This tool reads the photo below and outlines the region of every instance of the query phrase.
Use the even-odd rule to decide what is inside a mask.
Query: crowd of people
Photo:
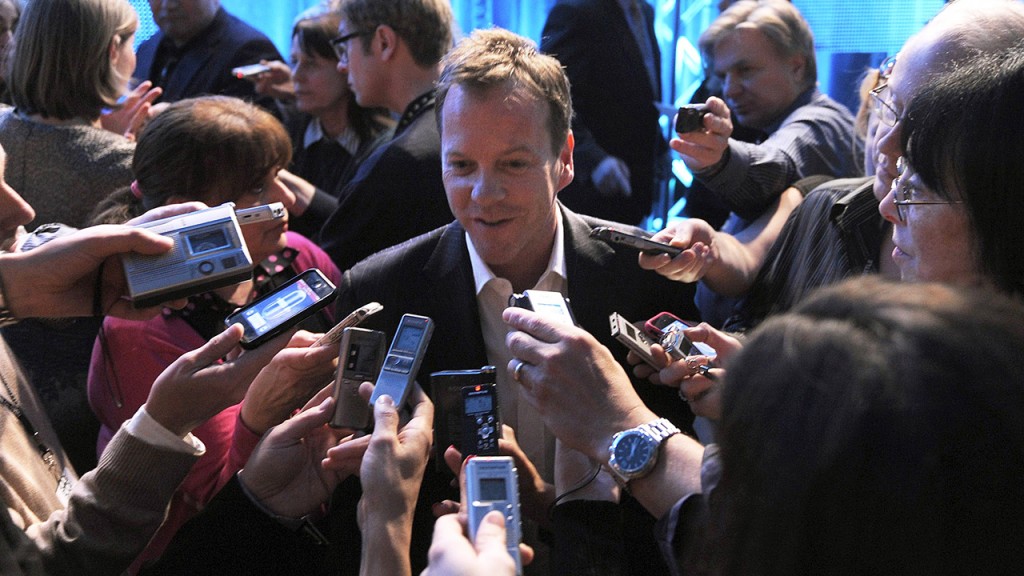
[[[500,27],[457,34],[449,0],[328,0],[296,17],[287,63],[265,36],[211,0],[150,0],[159,33],[132,50],[138,18],[127,0],[34,0],[0,4],[3,80],[0,141],[0,574],[487,574],[624,574],[1018,574],[1024,569],[1024,229],[1012,219],[1024,213],[1024,115],[1024,4],[1018,0],[953,0],[862,81],[856,114],[818,90],[813,33],[797,8],[785,0],[720,2],[721,14],[700,38],[708,94],[699,127],[664,141],[654,125],[661,84],[650,6],[639,0],[556,0],[539,45]],[[253,272],[245,279],[143,308],[131,301],[124,257],[168,255],[181,247],[142,225],[228,203],[238,210],[280,203],[280,214],[239,228]],[[498,451],[515,462],[522,523],[519,559],[508,552],[506,515],[495,509],[470,531],[464,454],[438,433],[448,391],[432,374],[492,366],[501,423]],[[405,405],[364,381],[358,391],[374,418],[365,430],[332,427],[340,349],[320,339],[341,319],[372,301],[383,307],[360,325],[394,336],[405,313],[431,317],[434,331]],[[597,226],[635,233],[670,149],[692,170],[701,190],[730,214],[724,222],[687,217],[652,235],[679,253],[643,252],[593,237]],[[338,287],[332,304],[258,347],[242,346],[243,330],[225,319],[312,267]],[[614,312],[637,326],[665,311],[691,322],[679,335],[703,346],[677,352],[648,337],[646,355],[622,345],[608,328]],[[572,311],[571,322],[509,303],[528,290],[559,293]],[[264,67],[243,78],[232,70],[253,63]]]

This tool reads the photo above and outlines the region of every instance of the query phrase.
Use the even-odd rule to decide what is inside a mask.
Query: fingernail
[[[377,398],[377,404],[386,407],[394,407],[394,402],[390,395],[383,394]]]

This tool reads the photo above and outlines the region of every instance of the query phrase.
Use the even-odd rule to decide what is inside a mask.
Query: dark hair
[[[947,74],[934,77],[909,104],[902,133],[902,144],[908,159],[925,185],[943,198],[964,201],[971,224],[980,264],[986,275],[1002,289],[1024,296],[1024,227],[1019,219],[1024,212],[1024,118],[1020,95],[1024,92],[1024,42],[1010,49],[971,58]]]
[[[413,59],[420,67],[433,67],[452,46],[452,29],[453,17],[449,0],[341,0],[340,6],[350,32],[361,31],[367,33],[362,36],[361,42],[364,50],[369,48],[371,41],[371,33],[379,26],[384,25],[392,27],[408,46]]]
[[[968,290],[935,284],[903,284],[861,277],[821,291],[793,311],[763,323],[729,367],[723,394],[723,417],[719,431],[723,476],[711,499],[717,571],[724,574],[918,574],[1019,573],[1024,570],[1024,398],[1024,305],[988,290]]]
[[[129,188],[115,192],[97,207],[93,223],[119,223],[166,203],[172,195],[188,200],[199,200],[211,205],[234,200],[243,194],[259,187],[270,172],[287,166],[291,158],[291,142],[284,128],[276,118],[261,108],[237,98],[222,96],[207,96],[174,102],[148,122],[138,138],[132,166],[137,188],[142,197],[138,199]]]
[[[447,54],[442,62],[442,70],[438,80],[435,112],[440,131],[444,104],[451,87],[458,85],[468,89],[482,91],[497,87],[507,87],[523,95],[547,104],[549,111],[548,131],[554,154],[558,154],[566,142],[572,116],[572,107],[568,79],[558,60],[540,52],[533,41],[504,29],[476,29]]]
[[[341,18],[340,13],[336,11],[325,11],[298,20],[293,27],[292,36],[303,53],[308,56],[316,56],[337,62],[337,57],[330,42],[337,34]],[[383,120],[387,117],[387,111],[376,108],[365,108],[359,105],[350,90],[345,87],[348,92],[347,120],[362,142],[371,141],[388,127]]]

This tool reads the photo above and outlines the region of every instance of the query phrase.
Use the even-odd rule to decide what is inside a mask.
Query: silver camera
[[[507,456],[473,457],[467,461],[465,470],[466,478],[468,523],[471,540],[475,542],[479,525],[488,512],[495,509],[504,515],[507,534],[507,550],[516,563],[516,574],[522,574],[522,566],[519,550],[522,535],[517,472],[512,458]]]
[[[174,246],[169,252],[159,255],[128,254],[122,257],[130,296],[134,307],[143,308],[241,282],[250,278],[253,264],[244,241],[233,204],[229,202],[222,205],[139,225],[156,233],[170,237],[174,240]]]

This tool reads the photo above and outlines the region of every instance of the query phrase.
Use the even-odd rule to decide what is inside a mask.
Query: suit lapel
[[[434,251],[423,267],[422,279],[427,308],[444,315],[443,322],[438,322],[432,341],[438,352],[433,358],[431,371],[454,369],[478,368],[487,363],[486,351],[481,330],[472,269],[467,250],[464,230],[458,222],[453,222],[446,227]]]

